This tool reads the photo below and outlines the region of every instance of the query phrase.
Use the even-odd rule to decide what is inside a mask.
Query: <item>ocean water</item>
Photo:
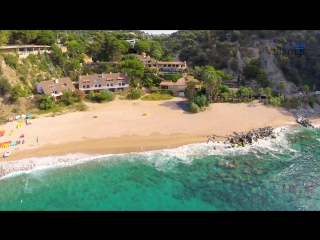
[[[90,156],[82,154],[77,154],[58,157],[35,158],[12,162],[4,162],[0,164],[0,170],[10,174],[0,178],[0,210],[75,210],[91,210],[95,211],[104,210],[197,210],[228,211],[246,210],[250,211],[261,210],[303,211],[314,210],[320,210],[320,129],[295,128],[287,127],[285,129],[277,128],[277,139],[261,140],[251,146],[235,148],[225,148],[223,143],[196,144],[188,145],[175,149],[138,153],[98,156]],[[214,150],[213,146],[219,146],[219,150]]]

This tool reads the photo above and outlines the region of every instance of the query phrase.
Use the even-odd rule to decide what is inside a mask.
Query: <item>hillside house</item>
[[[25,58],[31,54],[38,54],[38,53],[42,54],[46,52],[48,53],[52,52],[50,50],[50,46],[42,45],[7,45],[5,46],[1,46],[0,48],[0,52],[5,53],[18,53],[20,59],[21,58]]]
[[[55,100],[56,101],[61,99],[62,91],[65,90],[69,90],[73,91],[75,90],[75,86],[74,85],[69,77],[65,78],[63,78],[50,80],[39,82],[36,87],[37,88],[37,92],[41,94],[47,94],[53,96]]]
[[[103,73],[101,74],[87,75],[83,75],[79,77],[79,90],[84,91],[86,95],[87,94],[91,91],[95,92],[96,93],[100,93],[104,91],[105,90],[109,90],[113,92],[115,92],[121,90],[125,90],[129,89],[129,79],[127,75],[127,73]]]
[[[172,61],[168,62],[158,61],[154,60],[149,57],[142,56],[144,57],[140,57],[140,61],[144,64],[145,67],[152,68],[157,68],[160,74],[168,74],[183,73],[184,71],[187,67],[186,61],[182,62],[176,61]]]

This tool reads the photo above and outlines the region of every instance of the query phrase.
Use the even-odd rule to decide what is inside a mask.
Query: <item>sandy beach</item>
[[[211,104],[208,110],[197,114],[190,114],[177,105],[181,98],[175,98],[168,101],[116,100],[112,102],[100,104],[96,103],[87,103],[89,110],[84,112],[74,112],[52,117],[39,116],[32,120],[32,124],[27,126],[24,123],[20,129],[16,128],[18,122],[11,122],[0,126],[0,130],[6,130],[6,134],[0,138],[0,142],[13,141],[19,140],[20,135],[24,134],[25,143],[0,150],[2,155],[7,150],[11,151],[10,157],[1,159],[0,161],[9,161],[33,157],[37,157],[79,152],[84,153],[97,153],[101,154],[135,152],[179,147],[186,144],[206,142],[209,135],[217,135],[216,140],[223,140],[235,131],[247,131],[268,125],[277,126],[295,123],[293,115],[283,109],[277,110],[273,107],[267,107],[257,102],[247,103],[217,103]],[[100,118],[93,118],[96,114]],[[13,134],[9,136],[11,129]],[[146,112],[148,116],[143,116]]]

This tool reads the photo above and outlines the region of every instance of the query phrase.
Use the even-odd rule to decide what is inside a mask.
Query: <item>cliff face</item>
[[[19,81],[20,82],[19,78],[16,73],[16,71],[8,66],[5,62],[3,57],[1,55],[0,57],[0,64],[2,71],[2,76],[7,78],[12,86],[16,85]]]
[[[238,68],[241,72],[243,70],[245,59],[250,62],[252,58],[259,58],[261,61],[261,68],[265,70],[268,76],[268,79],[275,82],[275,89],[283,79],[286,83],[285,89],[283,91],[284,94],[287,94],[293,91],[298,91],[298,87],[293,83],[286,80],[281,70],[278,66],[278,61],[274,55],[269,53],[266,49],[266,47],[274,47],[275,43],[270,40],[264,40],[262,41],[254,41],[251,45],[247,46],[240,46],[238,43],[237,48],[236,57],[238,60]],[[230,63],[231,59],[229,59],[228,68],[223,69],[224,71],[233,75],[233,76],[237,76],[239,72],[235,72],[230,69]],[[260,87],[253,80],[252,87]]]

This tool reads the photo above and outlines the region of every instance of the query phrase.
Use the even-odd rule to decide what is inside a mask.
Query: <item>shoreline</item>
[[[63,143],[57,144],[46,144],[34,149],[18,151],[20,150],[12,151],[10,158],[2,158],[0,162],[8,162],[26,159],[35,157],[58,156],[75,153],[90,154],[120,154],[136,152],[141,152],[177,148],[189,144],[206,143],[207,139],[207,136],[199,135],[183,134],[185,133],[168,135],[157,133],[153,133],[149,136],[135,135],[126,135],[118,137],[96,138],[88,139],[81,141],[77,141],[71,142],[67,145]],[[220,141],[227,139],[227,137],[218,137]]]
[[[182,101],[179,97],[171,100],[150,102],[138,100],[129,101],[117,100],[113,102],[104,104],[89,104],[89,110],[84,112],[73,112],[53,117],[40,117],[32,120],[32,124],[18,129],[16,127],[16,122],[5,124],[1,128],[6,131],[6,135],[0,138],[1,142],[18,140],[20,136],[24,135],[25,144],[9,147],[10,156],[6,158],[1,158],[0,163],[9,162],[36,157],[59,156],[71,153],[98,154],[116,154],[178,148],[185,145],[201,143],[206,143],[209,136],[215,136],[215,141],[224,141],[235,132],[247,132],[251,130],[267,126],[277,127],[287,125],[297,124],[292,114],[283,109],[276,110],[256,102],[236,104],[228,103],[213,103],[207,111],[196,114],[192,114],[184,111],[177,104]],[[1,155],[8,149],[3,147]],[[9,137],[10,130],[15,132]],[[99,118],[92,117],[99,114]],[[147,112],[148,116],[142,115]],[[35,140],[39,138],[39,143]]]
[[[177,133],[168,135],[159,133],[153,133],[149,135],[125,135],[116,137],[98,138],[94,138],[78,141],[71,142],[67,145],[63,143],[55,144],[47,144],[41,145],[36,148],[27,150],[13,150],[9,158],[4,158],[0,159],[0,162],[9,162],[27,159],[36,157],[37,158],[52,156],[63,156],[69,154],[73,154],[77,153],[95,155],[118,154],[132,153],[153,151],[157,150],[172,149],[191,144],[207,143],[209,136],[201,135],[195,135],[183,133]],[[289,122],[284,125],[274,125],[271,127],[275,128],[289,126],[294,129],[303,126],[294,122]],[[213,142],[223,142],[227,140],[229,136],[218,136],[216,134]],[[319,125],[320,123],[320,119],[317,119]]]

